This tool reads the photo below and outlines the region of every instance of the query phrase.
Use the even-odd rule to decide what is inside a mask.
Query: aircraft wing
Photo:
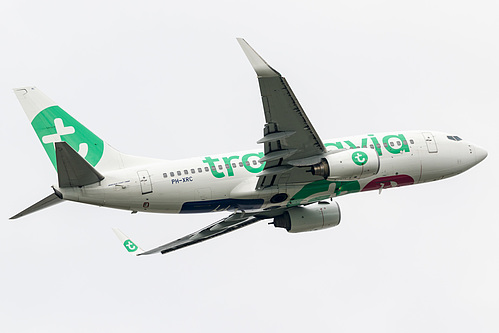
[[[261,215],[256,216],[257,213],[236,212],[227,217],[220,220],[195,232],[176,240],[144,252],[137,246],[118,229],[114,229],[116,234],[127,250],[128,252],[132,252],[129,247],[132,246],[134,252],[136,248],[140,250],[135,253],[138,256],[158,253],[165,254],[179,249],[185,247],[196,244],[215,237],[222,235],[249,225],[264,219],[272,217],[260,211]],[[272,214],[279,214],[273,211]]]
[[[296,166],[311,165],[320,162],[323,155],[327,152],[324,145],[291,89],[285,78],[281,76],[278,72],[268,65],[244,39],[238,38],[239,43],[257,74],[265,116],[264,137],[257,142],[264,144],[264,156],[260,161],[265,163],[264,170],[259,175],[257,189],[278,185],[284,183],[298,183],[312,181],[318,179],[304,169],[295,168]]]

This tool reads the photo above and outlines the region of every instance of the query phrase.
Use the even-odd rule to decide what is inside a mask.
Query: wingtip
[[[144,253],[144,251],[119,229],[117,228],[112,228],[112,229],[122,244],[128,252],[129,253],[134,256],[137,256],[143,253]]]
[[[236,38],[252,66],[259,77],[277,77],[281,76],[279,72],[272,68],[243,38]]]

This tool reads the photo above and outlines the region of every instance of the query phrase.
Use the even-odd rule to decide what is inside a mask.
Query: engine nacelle
[[[369,177],[378,173],[380,166],[380,160],[378,154],[374,149],[364,148],[359,148],[355,149],[351,149],[327,155],[321,162],[312,166],[312,174],[323,176],[325,179],[338,181],[347,180],[355,180]]]
[[[294,233],[324,229],[336,226],[340,223],[341,217],[339,206],[335,201],[331,204],[325,202],[319,202],[318,204],[301,207],[295,207],[289,208],[284,214],[274,218],[274,226],[284,228],[289,232]]]

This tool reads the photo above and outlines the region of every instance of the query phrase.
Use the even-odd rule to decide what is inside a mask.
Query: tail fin
[[[22,106],[40,141],[55,168],[57,169],[57,163],[55,147],[56,142],[66,142],[86,160],[91,166],[103,171],[118,169],[129,166],[131,164],[141,164],[146,162],[150,159],[145,159],[122,154],[113,148],[71,116],[35,87],[14,88],[14,91]]]

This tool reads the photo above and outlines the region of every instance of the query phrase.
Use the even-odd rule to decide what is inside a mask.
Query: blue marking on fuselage
[[[221,199],[219,200],[207,200],[203,201],[187,202],[183,204],[180,213],[203,213],[217,211],[233,211],[238,209],[241,210],[259,209],[263,205],[264,201],[263,199]]]

